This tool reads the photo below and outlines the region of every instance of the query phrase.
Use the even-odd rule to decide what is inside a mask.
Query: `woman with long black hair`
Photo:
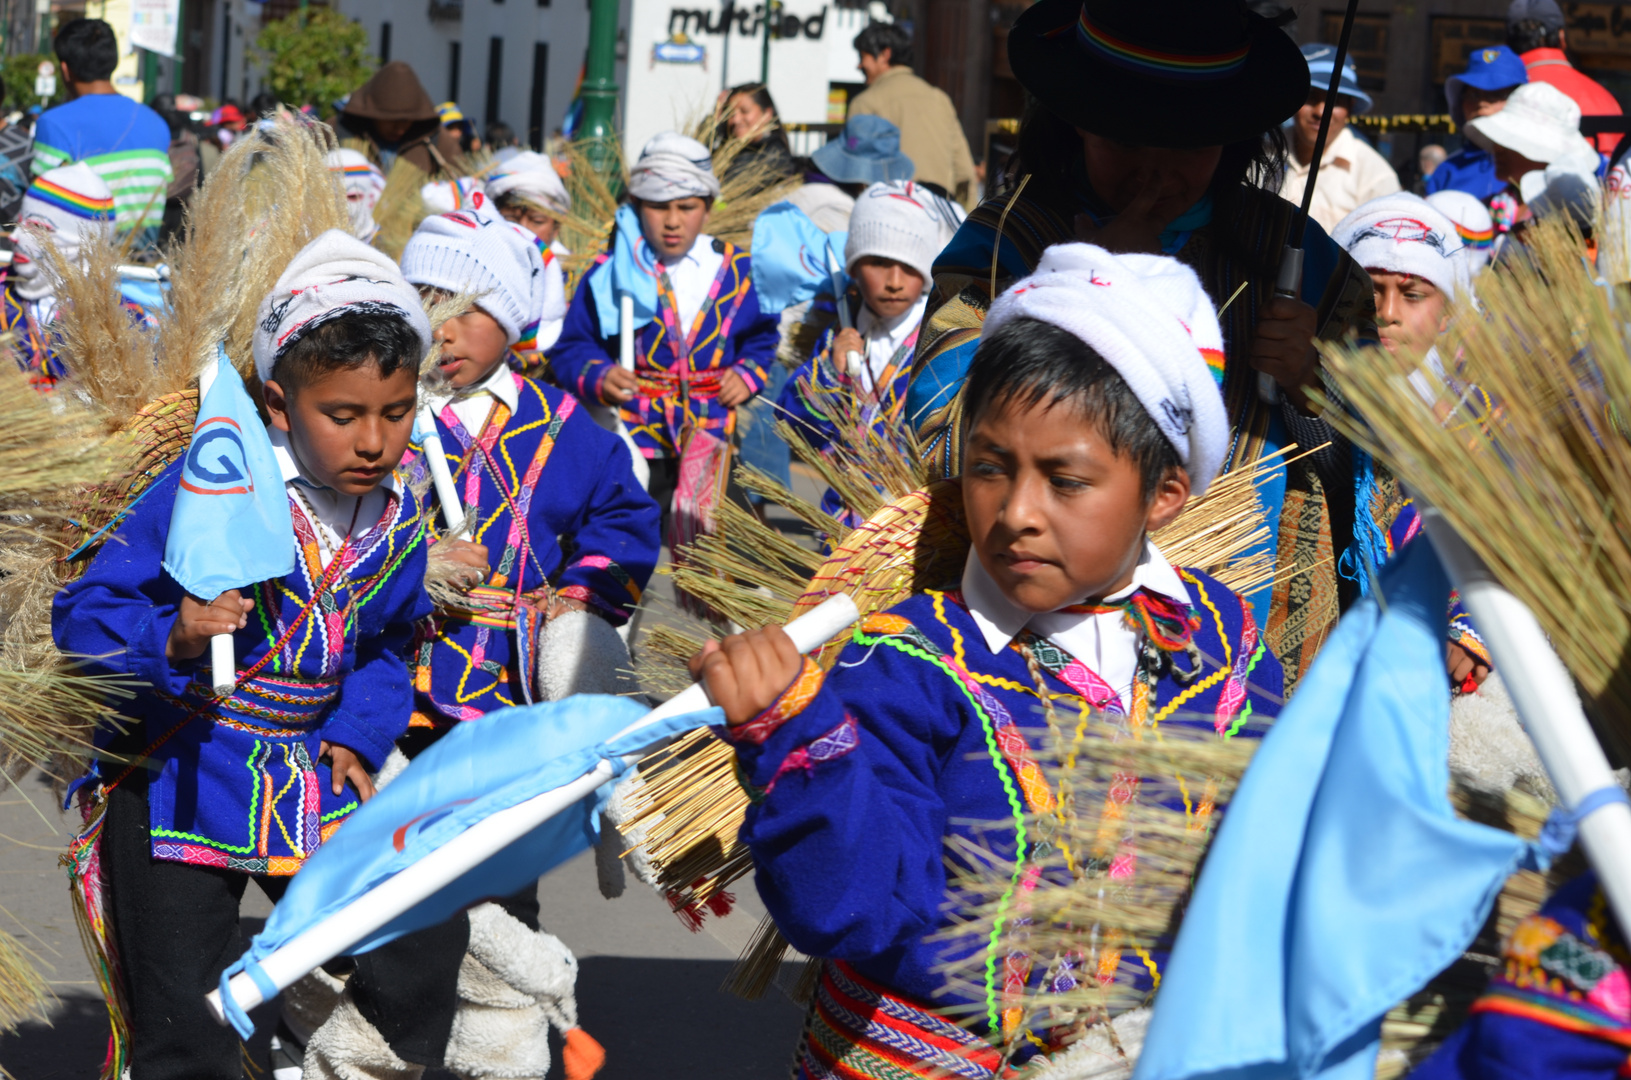
[[[765,187],[797,173],[786,132],[782,126],[774,101],[763,83],[750,83],[732,87],[722,95],[719,123],[716,128],[716,149],[730,139],[742,140],[745,145],[726,167],[723,181],[727,183],[733,178],[750,169],[761,168],[765,171]]]
[[[1371,282],[1314,222],[1308,225],[1300,300],[1274,297],[1277,269],[1296,208],[1274,195],[1286,152],[1279,125],[1303,104],[1309,83],[1308,67],[1288,35],[1237,0],[1041,0],[1020,17],[1008,38],[1011,67],[1030,94],[1015,157],[998,191],[978,207],[937,260],[929,309],[915,359],[907,410],[946,476],[960,471],[960,391],[989,303],[1007,284],[1030,273],[1050,244],[1082,240],[1115,251],[1171,254],[1196,270],[1220,315],[1225,345],[1219,377],[1231,419],[1230,467],[1245,465],[1289,446],[1331,447],[1282,469],[1263,492],[1273,534],[1261,547],[1275,559],[1276,583],[1249,598],[1270,645],[1285,663],[1288,687],[1305,668],[1345,604],[1358,594],[1365,560],[1380,561],[1384,538],[1371,508],[1383,501],[1369,460],[1343,443],[1313,411],[1305,392],[1320,381],[1315,339],[1336,339],[1373,324]],[[1273,389],[1259,386],[1259,372],[1272,377]]]

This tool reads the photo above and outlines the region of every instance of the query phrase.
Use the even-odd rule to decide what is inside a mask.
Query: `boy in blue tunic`
[[[991,956],[983,995],[970,1002],[947,990],[938,965],[969,949],[925,940],[948,925],[946,839],[954,835],[995,841],[1000,858],[1023,854],[1021,814],[1053,812],[1062,804],[1037,762],[1044,707],[1070,717],[1087,705],[1129,732],[1187,723],[1223,739],[1247,733],[1246,721],[1277,714],[1282,674],[1242,599],[1205,573],[1171,566],[1148,538],[1210,484],[1227,452],[1228,422],[1209,361],[1222,347],[1217,320],[1194,272],[1169,258],[1111,254],[1080,243],[1047,250],[1034,275],[1015,284],[992,308],[971,370],[961,484],[971,545],[959,587],[925,592],[865,621],[829,673],[800,658],[780,629],[770,628],[709,645],[691,663],[725,713],[751,806],[741,835],[756,859],[758,889],[782,933],[799,949],[828,960],[800,1053],[799,1077],[910,1075],[996,1076],[1003,1072],[1002,1054],[931,1010],[974,1005],[992,1038],[1020,1047],[1015,1063],[1036,1052],[1011,1001],[1043,971]],[[1137,873],[1137,840],[1111,838],[1104,854],[1111,878]],[[1135,783],[1111,789],[1123,803],[1139,797]],[[1013,833],[977,828],[1006,820]]]
[[[415,642],[416,725],[441,730],[489,711],[534,700],[535,649],[544,624],[567,611],[585,611],[620,627],[637,606],[659,556],[658,507],[635,480],[630,452],[616,436],[597,425],[574,396],[517,375],[505,361],[519,341],[530,335],[544,296],[544,265],[529,233],[493,212],[479,208],[425,219],[407,245],[401,261],[407,281],[433,294],[476,294],[475,308],[442,324],[440,366],[447,388],[431,397],[430,404],[460,499],[475,512],[470,538],[443,536],[450,557],[470,568],[467,611],[438,614]]]
[[[108,754],[78,785],[104,813],[91,828],[106,892],[112,950],[130,1009],[132,1080],[238,1080],[243,1071],[237,1035],[209,1018],[202,997],[240,952],[239,903],[251,875],[274,901],[307,858],[373,790],[370,778],[407,724],[413,698],[404,651],[415,621],[429,613],[419,504],[392,476],[412,433],[418,361],[430,344],[430,328],[415,293],[388,259],[342,232],[330,230],[302,250],[261,305],[253,348],[293,521],[296,568],[290,575],[207,601],[187,595],[161,565],[180,474],[179,460],[158,475],[81,578],[57,595],[53,612],[54,639],[65,653],[88,656],[88,669],[145,683],[121,708],[129,728],[99,738]],[[238,683],[225,698],[213,696],[205,656],[213,634],[234,635]],[[360,961],[352,984],[365,999],[382,958]],[[463,940],[446,950],[456,971]]]
[[[630,172],[629,193],[641,226],[633,258],[656,279],[656,317],[635,331],[635,370],[618,367],[618,332],[597,318],[595,279],[613,274],[614,263],[605,257],[585,277],[573,297],[562,333],[549,357],[555,379],[584,402],[615,407],[651,470],[648,489],[666,516],[680,479],[679,461],[685,435],[697,429],[728,443],[735,437],[734,410],[764,389],[778,343],[778,312],[761,312],[752,284],[749,254],[702,231],[720,191],[706,147],[684,136],[667,131],[652,138]]]
[[[873,184],[858,198],[851,215],[845,249],[846,271],[855,283],[855,296],[845,295],[849,328],[828,327],[818,338],[811,356],[788,380],[777,403],[780,411],[814,449],[824,450],[838,438],[841,419],[868,424],[885,444],[901,445],[902,415],[919,328],[928,300],[925,291],[936,255],[951,235],[932,204],[933,195],[909,181]],[[822,501],[824,511],[847,514],[835,492],[829,489]],[[825,297],[812,305],[812,311],[836,315],[836,306]],[[835,397],[849,397],[849,403],[835,410]],[[847,525],[860,523],[845,516]]]

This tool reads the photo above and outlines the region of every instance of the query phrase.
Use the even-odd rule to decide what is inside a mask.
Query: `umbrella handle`
[[[1570,812],[1604,789],[1620,790],[1616,779],[1580,705],[1573,681],[1529,607],[1499,584],[1490,570],[1438,510],[1422,505],[1422,522],[1463,603],[1488,647],[1517,712],[1557,792],[1562,806]],[[1590,809],[1578,823],[1578,837],[1623,932],[1631,930],[1631,805],[1613,802]]]
[[[620,769],[604,759],[582,777],[493,814],[300,933],[256,964],[232,977],[227,988],[238,1006],[246,1013],[481,864],[552,817],[584,799],[616,775]],[[839,593],[784,627],[801,653],[810,653],[836,636],[860,617],[851,597]],[[712,704],[702,684],[694,684],[613,737],[613,742],[663,719],[707,708]],[[223,1026],[229,1022],[218,987],[205,995],[208,1012]],[[624,765],[633,765],[645,750],[623,757]]]
[[[1274,293],[1275,298],[1299,299],[1303,274],[1304,248],[1288,246],[1283,247]],[[1257,378],[1259,399],[1267,404],[1278,404],[1281,395],[1278,385],[1270,374],[1259,372]]]

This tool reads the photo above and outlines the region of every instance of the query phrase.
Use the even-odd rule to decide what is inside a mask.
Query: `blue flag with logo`
[[[634,317],[631,330],[637,331],[657,315],[656,256],[644,240],[637,212],[632,206],[624,205],[617,211],[612,256],[589,275],[589,285],[602,337],[615,338],[620,332],[619,300],[624,295],[632,296]]]
[[[1506,879],[1530,853],[1529,844],[1514,835],[1456,817],[1448,796],[1449,689],[1443,661],[1450,584],[1429,542],[1411,542],[1381,574],[1382,602],[1371,596],[1349,610],[1257,751],[1211,846],[1161,983],[1134,1080],[1372,1080],[1385,1013],[1458,958],[1477,934]]]
[[[647,712],[647,707],[623,697],[582,695],[559,701],[498,710],[456,726],[348,818],[296,874],[247,953],[220,976],[221,996],[234,1025],[246,1039],[253,1028],[226,988],[233,974],[246,970],[266,991],[272,986],[257,965],[272,952],[490,816],[583,777],[605,760],[623,771],[622,759],[669,735],[724,721],[717,707],[675,716],[629,731]],[[366,952],[411,931],[432,926],[487,898],[511,895],[595,842],[600,799],[610,796],[610,782],[548,820],[346,950],[351,955]]]
[[[183,461],[162,566],[189,594],[209,602],[228,590],[286,576],[294,570],[296,550],[291,515],[282,475],[267,433],[237,371],[221,347],[212,380],[206,371],[194,432]]]
[[[819,293],[833,293],[831,268],[837,268],[839,279],[844,280],[844,252],[848,232],[823,233],[795,204],[783,201],[766,208],[755,220],[752,238],[752,274],[758,303],[762,311],[778,312],[792,305],[811,300]]]

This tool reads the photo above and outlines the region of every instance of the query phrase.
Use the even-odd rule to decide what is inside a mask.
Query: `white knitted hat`
[[[365,242],[370,242],[379,231],[372,215],[385,186],[385,175],[360,152],[347,148],[341,148],[329,152],[326,159],[330,171],[338,173],[345,191],[352,234]]]
[[[16,236],[19,258],[14,260],[12,275],[20,281],[19,291],[26,299],[38,299],[51,291],[55,285],[41,272],[44,237],[48,236],[66,263],[78,262],[82,238],[98,229],[112,227],[115,215],[113,194],[105,181],[86,164],[78,162],[52,169],[35,178],[25,192],[19,216],[20,227]]]
[[[845,270],[851,270],[857,260],[869,256],[895,260],[917,271],[927,282],[933,278],[932,264],[944,245],[941,221],[927,191],[910,180],[874,183],[857,199],[850,218],[845,251]]]
[[[653,137],[646,145],[630,172],[628,191],[634,198],[650,202],[667,202],[686,197],[718,198],[721,191],[719,183],[712,170],[712,155],[700,142],[675,132],[663,132]]]
[[[570,213],[571,199],[549,156],[524,150],[501,163],[486,187],[488,198],[495,199],[507,194],[514,194],[550,212],[561,214]]]
[[[1451,299],[1467,290],[1471,270],[1461,253],[1463,244],[1453,222],[1417,195],[1399,192],[1368,201],[1343,218],[1331,233],[1333,239],[1363,268],[1417,276],[1429,282]]]
[[[1470,278],[1474,276],[1488,265],[1493,249],[1495,230],[1493,219],[1483,202],[1468,192],[1446,189],[1427,196],[1425,201],[1454,225],[1462,244],[1462,254],[1467,264]]]
[[[422,357],[432,346],[432,332],[417,292],[405,279],[395,263],[379,251],[342,231],[330,229],[311,241],[290,263],[259,307],[253,345],[256,369],[262,380],[269,380],[276,359],[308,330],[349,313],[395,313],[404,319],[419,337]]]
[[[502,325],[509,345],[532,349],[544,303],[543,263],[532,233],[498,216],[484,197],[482,208],[439,215],[424,219],[406,244],[401,261],[402,272],[413,285],[428,286],[455,294],[463,292],[475,293],[477,305]]]
[[[461,177],[450,180],[425,183],[420,190],[421,198],[430,214],[441,214],[468,209],[479,202],[472,197],[483,191],[482,181],[469,177]]]
[[[1215,311],[1194,271],[1170,257],[1138,254],[1115,255],[1097,246],[1073,242],[1047,248],[1032,275],[1012,285],[992,306],[981,331],[988,336],[1016,318],[1031,318],[1054,325],[1079,337],[1118,372],[1173,447],[1190,475],[1192,496],[1203,495],[1223,464],[1229,441],[1229,423],[1219,388],[1224,360],[1222,337]]]

